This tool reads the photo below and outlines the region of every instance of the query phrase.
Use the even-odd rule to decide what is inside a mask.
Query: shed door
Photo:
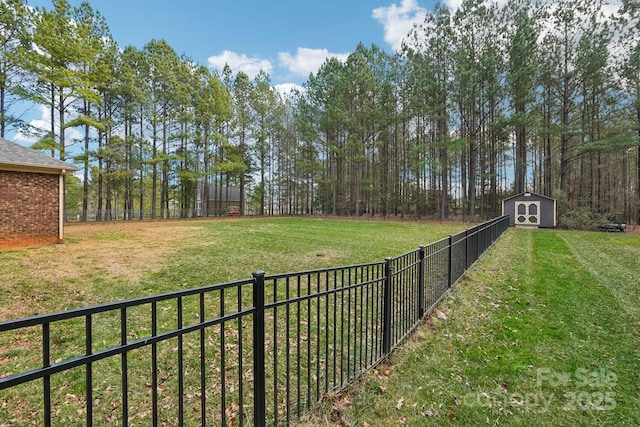
[[[540,201],[531,202],[527,202],[517,201],[515,203],[515,225],[540,225]]]

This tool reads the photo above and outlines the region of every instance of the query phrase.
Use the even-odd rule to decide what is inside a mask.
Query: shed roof
[[[555,201],[556,200],[550,197],[531,192],[523,192],[504,199],[503,202],[506,201],[521,197],[524,195],[530,195],[535,197],[540,198],[546,199],[551,201]]]
[[[0,170],[18,171],[59,174],[68,171],[74,171],[78,169],[75,166],[51,157],[32,149],[20,145],[0,137]]]

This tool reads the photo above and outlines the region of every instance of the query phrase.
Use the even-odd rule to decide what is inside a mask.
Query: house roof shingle
[[[22,170],[47,173],[54,173],[58,174],[62,171],[73,171],[78,170],[75,166],[56,159],[29,148],[27,148],[0,137],[0,170],[24,171]]]

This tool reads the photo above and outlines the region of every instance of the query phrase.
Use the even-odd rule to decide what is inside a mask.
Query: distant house
[[[0,137],[0,249],[28,247],[62,243],[64,238],[63,220],[64,216],[64,175],[78,169],[73,166]]]
[[[509,215],[509,223],[513,226],[525,228],[552,228],[556,226],[556,217],[557,213],[556,200],[549,197],[530,192],[525,192],[511,197],[504,200],[502,206],[503,215]]]
[[[229,208],[238,208],[240,205],[240,190],[238,187],[226,186],[221,186],[213,184],[209,186],[208,194],[204,194],[202,202],[199,199],[197,204],[203,208],[206,207],[206,212],[201,209],[199,214],[207,216],[225,216],[229,213]],[[203,194],[203,192],[199,190],[198,194]]]

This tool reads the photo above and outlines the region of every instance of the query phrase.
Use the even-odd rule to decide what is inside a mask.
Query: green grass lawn
[[[352,388],[351,393],[326,404],[314,417],[314,424],[363,426],[422,425],[599,426],[638,426],[640,422],[640,240],[637,234],[596,233],[542,230],[530,231],[512,229],[507,232],[460,284],[426,324],[421,327],[413,340],[394,354],[388,365],[381,366]]]
[[[462,224],[412,223],[290,218],[268,218],[219,221],[198,221],[94,224],[68,227],[66,246],[0,252],[0,269],[6,273],[0,280],[0,320],[191,288],[250,277],[252,271],[260,269],[270,274],[381,261],[387,256],[396,256],[416,249],[418,245],[435,241],[463,228]],[[179,344],[175,338],[158,344],[158,369],[152,369],[150,348],[127,352],[128,396],[132,410],[130,420],[133,426],[150,418],[150,372],[157,372],[161,379],[158,389],[162,389],[161,418],[167,425],[175,425],[179,398],[176,354]],[[209,420],[220,419],[220,399],[231,402],[238,393],[234,375],[246,373],[250,385],[251,374],[238,368],[240,359],[251,359],[249,333],[238,334],[248,327],[247,321],[230,321],[207,330],[204,342],[208,343],[204,360],[209,364]],[[93,415],[96,425],[119,422],[121,403],[120,357],[110,357],[93,365]],[[86,409],[84,367],[52,376],[52,398],[55,425],[81,426]],[[0,333],[0,376],[18,373],[41,365],[40,328],[30,328],[24,331]],[[42,419],[42,380],[37,380],[0,392],[0,425],[38,425]],[[200,335],[193,333],[184,336],[185,389],[184,394],[186,425],[196,425],[198,417]],[[85,353],[84,317],[51,325],[52,348],[49,359],[58,363]],[[120,344],[121,311],[92,316],[92,352]],[[126,310],[127,340],[145,337],[150,333],[151,308],[147,305]],[[176,328],[176,300],[161,304],[155,310],[160,331]],[[221,312],[223,304],[231,312],[236,303],[234,291],[209,295],[206,307],[208,315]],[[198,297],[181,299],[181,317],[187,325],[198,318]],[[222,387],[214,377],[225,368],[226,396],[216,391]],[[234,420],[238,410],[231,409],[227,416]],[[222,336],[224,340],[225,356],[221,356]],[[280,327],[277,333],[281,335],[288,329]],[[251,294],[244,292],[242,298],[250,299]]]
[[[640,261],[640,239],[637,234],[509,230],[467,275],[408,343],[396,351],[388,364],[381,365],[342,395],[326,401],[303,425],[391,426],[396,425],[470,425],[559,426],[589,425],[640,426]],[[138,234],[120,224],[68,227],[66,248],[53,247],[0,253],[0,320],[195,287],[250,277],[252,270],[263,270],[271,274],[378,261],[407,252],[461,230],[469,224],[386,222],[298,218],[259,218],[222,221],[191,221],[132,224],[137,228],[152,227]],[[17,410],[11,405],[22,398],[0,392],[0,424],[31,425],[26,399]],[[0,368],[13,370],[25,363],[29,342],[12,349],[0,340]],[[25,393],[37,400],[40,390],[36,384]],[[64,420],[79,418],[71,404]],[[103,395],[117,393],[111,387],[99,387]],[[66,393],[64,398],[75,399],[76,390]],[[104,373],[118,368],[104,365]]]
[[[197,244],[186,246],[172,255],[167,261],[166,267],[148,279],[150,285],[164,288],[186,283],[189,287],[250,277],[253,271],[262,270],[269,274],[303,271],[313,269],[381,261],[390,256],[396,256],[415,249],[421,244],[429,244],[472,225],[467,224],[392,222],[320,219],[277,218],[217,222],[200,230]]]
[[[249,218],[228,220],[99,223],[66,226],[66,247],[52,247],[0,252],[0,321],[20,317],[121,300],[248,278],[254,270],[261,270],[273,274],[380,261],[389,256],[396,256],[460,231],[472,225],[433,222],[421,223],[389,221],[341,220],[318,218]]]

